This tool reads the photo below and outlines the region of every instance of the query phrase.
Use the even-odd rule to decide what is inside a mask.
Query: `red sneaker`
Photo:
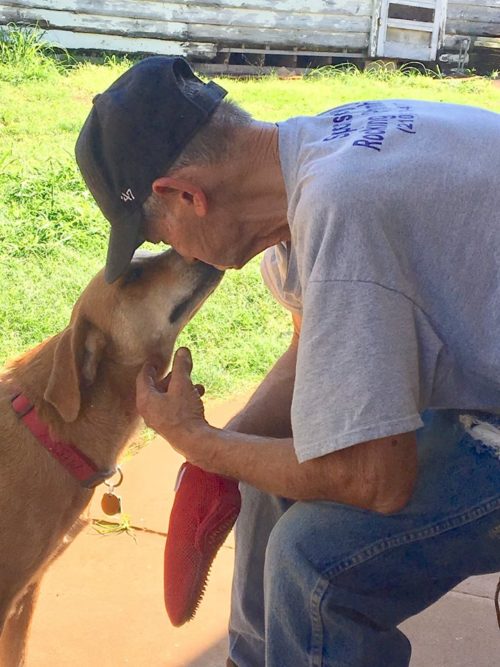
[[[240,511],[241,499],[237,481],[206,472],[186,461],[180,468],[176,484],[176,494],[170,516],[164,559],[164,594],[166,610],[173,625],[180,626],[194,617],[198,606],[203,596],[211,565],[217,553],[230,531]]]

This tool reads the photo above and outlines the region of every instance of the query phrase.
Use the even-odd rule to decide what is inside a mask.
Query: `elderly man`
[[[181,58],[155,57],[136,64],[97,99],[77,143],[77,159],[89,188],[112,225],[106,276],[112,282],[124,272],[136,247],[146,240],[171,244],[181,255],[225,269],[240,268],[264,249],[263,276],[272,293],[292,314],[295,329],[289,348],[268,374],[244,410],[224,430],[211,427],[204,418],[202,402],[190,378],[191,361],[188,350],[177,352],[167,393],[158,388],[153,368],[146,368],[139,381],[139,406],[146,420],[192,463],[207,471],[239,480],[243,504],[236,531],[237,546],[230,629],[230,663],[242,667],[402,667],[409,664],[411,646],[397,624],[424,609],[467,576],[500,570],[500,166],[500,116],[477,108],[402,100],[354,102],[313,117],[298,117],[276,124],[258,122],[224,98],[226,92],[213,82],[204,85]]]

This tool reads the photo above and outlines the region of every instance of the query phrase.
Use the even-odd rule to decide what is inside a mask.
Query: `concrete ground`
[[[224,667],[226,655],[226,632],[234,551],[232,536],[227,539],[214,564],[205,597],[194,620],[181,628],[172,628],[163,606],[163,550],[176,473],[183,460],[159,438],[124,465],[125,478],[120,490],[124,513],[129,516],[133,531],[100,535],[93,525],[85,530],[46,574],[34,618],[26,667],[119,667],[126,664],[135,667]],[[413,644],[411,667],[493,667],[500,664],[500,632],[497,626],[493,598],[498,577],[491,575],[468,579],[425,612],[403,624],[402,628]],[[220,426],[245,403],[246,396],[224,403],[209,403],[206,410],[209,422]],[[90,517],[95,520],[105,518],[100,509],[101,490],[97,490],[90,508]],[[298,667],[284,662],[283,667]]]

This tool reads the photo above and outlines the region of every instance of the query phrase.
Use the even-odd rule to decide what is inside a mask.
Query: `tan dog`
[[[69,327],[14,362],[0,378],[0,413],[2,428],[0,435],[0,666],[17,667],[23,664],[27,634],[40,580],[46,567],[67,545],[86,523],[78,518],[91,499],[93,491],[73,476],[37,440],[13,409],[11,398],[20,391],[32,403],[41,421],[49,427],[52,440],[74,445],[101,471],[114,470],[119,455],[139,424],[135,403],[135,381],[141,366],[152,356],[163,361],[166,368],[170,360],[177,335],[222,278],[222,273],[200,262],[188,264],[172,250],[158,255],[135,257],[124,277],[110,285],[106,284],[102,272],[91,281],[75,305]]]

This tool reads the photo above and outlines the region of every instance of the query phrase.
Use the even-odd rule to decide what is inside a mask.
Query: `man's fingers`
[[[171,385],[185,385],[187,383],[191,384],[190,374],[192,369],[192,360],[190,352],[187,348],[179,348],[176,352],[174,358],[171,373],[172,376]]]
[[[137,380],[137,387],[143,389],[153,390],[157,391],[157,381],[158,371],[155,365],[148,361],[142,367],[138,375]]]
[[[177,358],[179,362],[189,375],[192,371],[193,365],[191,353],[189,349],[190,348],[182,347],[176,351],[174,363]]]
[[[137,377],[136,384],[136,402],[139,413],[144,417],[149,405],[151,396],[155,397],[164,393],[164,390],[158,388],[158,369],[149,360],[142,367]]]

